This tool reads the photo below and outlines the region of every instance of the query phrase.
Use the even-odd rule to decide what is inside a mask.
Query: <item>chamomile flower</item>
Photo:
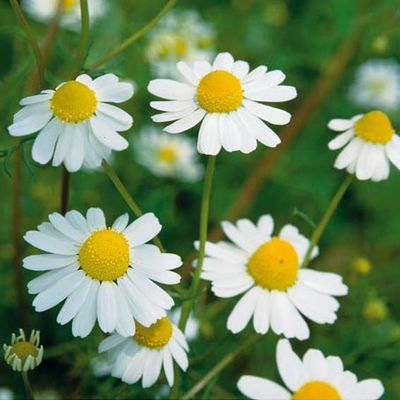
[[[238,382],[238,388],[247,398],[258,400],[378,400],[385,392],[382,384],[378,379],[369,379],[358,381],[355,374],[344,369],[342,360],[336,356],[325,357],[321,351],[316,349],[309,349],[305,354],[302,360],[294,353],[288,340],[283,339],[278,342],[277,349],[277,364],[281,378],[288,389],[270,380],[254,376],[242,376]]]
[[[128,148],[128,141],[117,132],[129,130],[133,121],[131,116],[121,109],[108,103],[121,103],[131,98],[133,94],[133,86],[126,82],[120,82],[115,74],[107,74],[93,79],[84,73],[73,80],[62,83],[54,90],[44,90],[38,95],[27,97],[19,101],[23,108],[15,114],[13,123],[8,129],[11,136],[25,136],[39,131],[32,148],[32,159],[41,164],[47,164],[52,158],[52,166],[58,166],[63,163],[69,172],[74,172],[78,170],[84,165],[91,168],[99,167],[103,158],[108,158],[112,150],[120,151]]]
[[[264,334],[270,329],[277,334],[290,338],[294,337],[303,340],[309,338],[309,329],[302,315],[319,324],[333,324],[337,317],[336,313],[340,303],[333,297],[347,294],[347,286],[342,283],[342,278],[337,274],[301,268],[306,253],[310,243],[293,225],[286,225],[280,231],[278,236],[273,236],[274,225],[271,216],[265,215],[259,218],[257,225],[246,219],[239,220],[236,225],[229,222],[222,222],[222,228],[232,243],[223,241],[216,243],[207,242],[205,258],[201,278],[212,282],[212,291],[217,297],[228,298],[243,294],[228,318],[227,328],[234,333],[242,331],[253,317],[253,327],[257,333]],[[314,248],[313,257],[317,256],[318,250]]]
[[[179,267],[182,263],[179,256],[161,252],[155,245],[145,244],[160,232],[161,226],[157,218],[151,213],[145,214],[129,224],[128,213],[116,219],[112,226],[107,227],[103,212],[97,208],[90,208],[85,217],[77,211],[68,211],[65,216],[55,213],[49,215],[49,221],[40,225],[37,231],[28,231],[24,237],[27,242],[47,253],[25,257],[23,262],[24,268],[36,271],[50,270],[27,284],[29,293],[36,294],[33,304],[37,312],[45,311],[66,300],[57,316],[57,322],[63,325],[72,320],[72,332],[74,336],[86,337],[91,331],[97,319],[101,331],[110,333],[115,330],[124,337],[135,334],[135,320],[147,327],[160,318],[165,316],[165,310],[171,308],[174,302],[170,296],[153,281],[165,284],[177,284],[180,280],[180,276],[171,270]]]
[[[58,10],[59,0],[22,0],[22,8],[34,19],[40,22],[48,23],[53,18],[54,18]],[[74,30],[79,28],[80,16],[80,0],[61,0],[61,13],[62,11],[61,25],[70,29]],[[90,21],[92,23],[105,14],[107,8],[104,0],[88,0],[88,4]]]
[[[40,345],[40,332],[32,330],[29,339],[27,337],[24,331],[20,328],[18,336],[13,333],[11,343],[10,345],[4,344],[3,346],[5,354],[4,357],[6,362],[11,366],[14,371],[25,372],[32,370],[41,364],[43,357],[44,349],[42,345]]]
[[[249,72],[249,64],[244,61],[235,61],[230,53],[219,53],[215,59],[212,65],[206,61],[195,62],[193,69],[184,62],[179,62],[176,67],[185,79],[185,83],[167,79],[157,79],[150,82],[148,90],[153,94],[166,100],[150,102],[153,108],[163,112],[152,117],[155,122],[174,122],[164,128],[167,133],[179,133],[188,130],[201,122],[198,138],[197,147],[200,153],[215,155],[219,153],[222,147],[229,152],[238,151],[249,153],[255,150],[258,141],[267,146],[274,147],[280,143],[279,137],[263,121],[278,125],[284,125],[288,123],[291,117],[289,113],[280,109],[262,104],[259,102],[280,102],[290,100],[297,96],[295,87],[280,85],[286,77],[282,71],[276,70],[267,72],[267,67],[262,65]]]
[[[394,164],[397,169],[400,169],[400,138],[396,133],[387,115],[381,111],[372,111],[365,114],[358,115],[350,119],[334,119],[329,122],[328,127],[333,130],[341,133],[328,143],[328,147],[332,150],[337,150],[343,148],[336,160],[334,166],[338,169],[345,169],[351,174],[355,174],[358,180],[366,180],[379,181],[387,179],[390,171],[389,166],[389,161]]]
[[[176,69],[176,63],[181,60],[191,64],[195,61],[205,60],[210,61],[214,54],[215,33],[211,25],[203,21],[198,13],[193,10],[171,12],[165,16],[157,26],[150,32],[146,55],[154,76],[165,76],[173,78],[178,78],[179,74]]]
[[[173,359],[177,363],[182,370],[186,371],[188,364],[188,359],[186,353],[189,349],[185,338],[181,331],[174,325],[170,321],[167,317],[163,317],[147,328],[136,321],[135,336],[127,338],[118,334],[114,334],[102,341],[99,346],[99,353],[107,352],[110,364],[112,365],[111,375],[129,384],[134,384],[142,378],[142,386],[145,388],[152,386],[157,380],[163,368],[169,386],[173,386],[174,376]]]
[[[362,107],[371,108],[377,108],[389,111],[394,110],[400,106],[400,66],[395,60],[369,60],[357,69],[355,82],[350,88],[350,97],[354,103]]]
[[[143,130],[135,141],[135,149],[137,161],[148,169],[155,175],[166,177],[176,178],[180,180],[191,182],[200,179],[203,172],[203,168],[198,159],[198,155],[195,145],[191,139],[183,136],[171,136],[164,132],[160,132],[157,128],[152,128],[148,127]]]

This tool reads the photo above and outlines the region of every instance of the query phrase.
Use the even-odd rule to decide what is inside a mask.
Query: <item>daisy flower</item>
[[[41,364],[43,357],[44,349],[42,345],[40,345],[40,332],[32,330],[29,340],[24,331],[20,328],[18,336],[13,333],[11,343],[10,345],[4,344],[3,346],[5,354],[4,357],[6,362],[11,366],[14,371],[25,372],[32,370]]]
[[[395,60],[370,60],[360,66],[357,71],[355,80],[349,91],[350,99],[356,104],[362,107],[371,108],[378,108],[389,111],[394,110],[400,106],[400,66]]]
[[[40,22],[48,23],[53,18],[54,18],[58,10],[59,0],[22,0],[22,7],[32,18]],[[62,16],[61,21],[61,25],[67,28],[74,30],[79,29],[79,25],[81,17],[80,14],[80,0],[61,0]],[[105,14],[107,8],[104,0],[88,0],[88,4],[90,21],[92,23]]]
[[[163,369],[169,385],[172,386],[174,381],[174,374],[173,361],[174,359],[182,370],[186,371],[188,364],[188,359],[186,353],[189,349],[183,333],[174,325],[170,321],[167,317],[163,317],[147,328],[136,321],[136,332],[134,336],[127,338],[115,333],[101,342],[98,349],[100,353],[107,352],[109,362],[112,366],[111,375],[129,384],[134,384],[142,378],[142,385],[144,389],[154,385]]]
[[[328,127],[333,130],[341,133],[328,143],[328,147],[332,150],[337,150],[343,148],[336,160],[334,166],[338,169],[345,169],[351,174],[355,174],[358,180],[365,180],[380,181],[389,178],[389,161],[393,163],[397,169],[400,169],[400,138],[396,133],[387,115],[381,111],[372,111],[365,114],[358,115],[350,119],[334,119],[329,122]]]
[[[200,153],[215,155],[219,153],[222,147],[229,152],[238,151],[249,153],[255,150],[258,141],[269,147],[276,147],[280,142],[279,137],[263,121],[278,125],[284,125],[288,123],[291,117],[289,113],[280,109],[262,104],[259,102],[280,102],[290,100],[297,96],[295,87],[280,85],[286,77],[282,71],[276,70],[267,72],[267,66],[260,66],[250,72],[248,63],[244,61],[235,61],[230,53],[219,53],[211,66],[207,61],[195,61],[193,69],[184,62],[178,62],[177,68],[187,82],[183,83],[166,79],[157,79],[150,82],[148,89],[152,94],[165,99],[165,101],[154,101],[150,103],[153,108],[163,112],[152,117],[155,122],[174,122],[163,129],[169,133],[178,133],[188,130],[201,122],[199,131],[197,148]]]
[[[286,225],[280,231],[278,236],[273,236],[274,223],[270,215],[261,216],[256,225],[246,219],[239,220],[236,225],[229,222],[222,222],[222,228],[232,243],[223,241],[216,243],[206,242],[206,255],[203,266],[202,278],[212,282],[212,291],[217,297],[228,298],[243,294],[228,318],[227,327],[233,334],[243,330],[252,317],[254,329],[257,333],[264,334],[270,329],[277,334],[290,338],[294,337],[303,340],[309,338],[309,329],[302,315],[319,324],[333,324],[337,317],[336,313],[340,303],[332,296],[342,296],[348,293],[347,286],[342,283],[342,278],[337,274],[306,269],[300,269],[310,243],[293,225]],[[318,251],[315,247],[312,256],[316,256]]]
[[[172,136],[155,128],[146,127],[140,134],[135,142],[135,149],[137,160],[140,164],[149,169],[155,175],[174,178],[184,181],[192,182],[200,179],[203,172],[203,168],[199,161],[195,145],[191,139],[183,136]]]
[[[73,80],[62,83],[54,90],[44,90],[38,95],[27,97],[19,101],[23,108],[15,114],[13,123],[8,129],[11,136],[24,136],[39,132],[34,142],[32,150],[32,159],[41,164],[47,164],[52,158],[52,166],[58,166],[63,163],[69,172],[74,172],[78,170],[84,165],[91,168],[100,166],[102,159],[109,157],[111,150],[125,150],[128,146],[128,141],[116,132],[129,130],[133,121],[129,114],[117,107],[108,103],[121,103],[131,98],[133,94],[133,86],[126,82],[120,82],[114,74],[107,74],[93,79],[84,73]]]
[[[378,400],[385,392],[382,384],[378,379],[369,379],[358,381],[354,373],[344,370],[342,360],[336,356],[325,357],[322,352],[316,349],[309,349],[305,354],[302,360],[294,353],[288,340],[283,339],[278,342],[277,349],[277,364],[281,378],[288,389],[270,380],[254,376],[242,376],[238,382],[238,387],[241,392],[250,399],[262,400]]]
[[[205,60],[209,62],[214,55],[215,32],[211,25],[203,21],[198,13],[193,10],[186,10],[172,12],[165,16],[157,26],[150,32],[148,44],[146,53],[153,75],[158,76],[167,76],[173,78],[178,78],[179,74],[176,68],[176,63],[181,60],[191,64],[195,61]]]
[[[180,276],[171,270],[179,267],[182,263],[179,256],[160,252],[156,246],[146,243],[160,232],[161,226],[157,218],[151,213],[145,214],[129,224],[128,214],[124,214],[115,220],[111,227],[107,227],[103,212],[97,208],[90,208],[85,217],[75,210],[66,213],[65,217],[57,213],[49,214],[49,221],[40,225],[37,231],[28,231],[24,237],[27,242],[48,253],[26,257],[23,262],[24,268],[36,271],[50,270],[27,284],[29,293],[36,294],[33,304],[37,312],[45,311],[66,300],[57,316],[57,322],[63,325],[72,320],[72,332],[74,336],[86,337],[91,331],[97,319],[100,329],[104,332],[110,333],[116,330],[121,336],[129,336],[135,333],[135,320],[147,327],[165,315],[165,310],[171,308],[174,302],[170,296],[153,281],[165,284],[177,284],[180,280]]]

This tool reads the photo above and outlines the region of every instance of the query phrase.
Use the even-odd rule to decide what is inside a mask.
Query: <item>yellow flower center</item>
[[[248,272],[253,278],[258,285],[266,289],[284,291],[293,285],[297,279],[299,265],[298,256],[293,246],[288,242],[277,237],[274,237],[269,241],[261,245],[253,254],[250,258],[247,265]]]
[[[136,331],[135,332],[134,339],[141,345],[152,349],[161,348],[165,346],[169,341],[172,336],[173,332],[173,328],[171,323],[167,317],[165,317],[160,319],[153,324],[149,327],[145,327],[136,321],[135,322]]]
[[[19,341],[14,344],[11,349],[10,354],[11,355],[15,354],[21,361],[22,365],[26,362],[24,361],[29,357],[27,356],[37,357],[38,353],[38,350],[36,346],[30,342],[26,341]]]
[[[125,274],[129,266],[129,247],[128,242],[124,235],[109,228],[95,231],[88,237],[82,246],[79,253],[79,262],[82,269],[92,278],[101,281],[113,281]]]
[[[203,109],[210,113],[224,113],[234,111],[241,105],[243,97],[243,92],[240,80],[235,76],[229,72],[222,70],[217,70],[209,73],[200,80],[197,89],[197,98],[200,105]]]
[[[63,12],[69,11],[75,4],[76,2],[76,0],[63,0],[62,4],[62,8]]]
[[[169,145],[167,145],[158,150],[158,158],[162,161],[163,161],[167,163],[171,163],[176,160],[176,152],[174,147]]]
[[[77,123],[86,120],[96,112],[97,100],[94,91],[81,82],[75,81],[68,81],[58,88],[55,92],[51,100],[51,109],[56,116],[63,121]]]
[[[305,384],[298,390],[292,395],[292,400],[342,400],[341,396],[335,387],[325,382],[321,381],[312,381]]]
[[[376,78],[368,83],[368,88],[369,86],[370,90],[376,94],[380,94],[384,92],[387,88],[388,84],[388,82],[386,79],[380,78]]]
[[[187,52],[187,45],[184,39],[180,38],[178,38],[176,39],[175,48],[176,54],[181,57],[185,56],[185,55]]]
[[[360,119],[355,123],[354,128],[356,134],[363,139],[375,143],[384,144],[390,141],[395,132],[393,127],[389,119],[386,114],[380,111],[372,111],[367,113]]]

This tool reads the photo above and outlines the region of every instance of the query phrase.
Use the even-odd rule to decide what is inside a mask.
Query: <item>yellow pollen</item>
[[[169,341],[172,336],[173,332],[173,328],[171,323],[167,317],[165,317],[158,320],[153,324],[149,327],[145,327],[136,321],[135,322],[136,332],[135,330],[134,340],[138,342],[141,345],[152,349],[164,347]]]
[[[128,242],[124,235],[109,228],[95,231],[88,237],[82,246],[79,253],[79,262],[82,269],[92,278],[101,281],[112,281],[117,279],[125,274],[129,266],[129,247]]]
[[[389,119],[386,114],[380,111],[372,111],[367,113],[360,119],[355,123],[354,128],[356,134],[363,139],[375,143],[384,144],[390,141],[395,132],[390,120]]]
[[[302,387],[293,394],[292,400],[342,400],[341,396],[335,387],[325,382],[321,381],[310,381],[302,386]]]
[[[266,289],[283,291],[292,286],[296,282],[298,273],[299,263],[297,254],[293,246],[288,242],[277,237],[273,237],[271,240],[261,245],[253,254],[250,258],[247,265],[248,272],[253,278],[258,285]]]
[[[171,163],[176,160],[176,152],[174,148],[171,146],[167,145],[158,150],[158,158],[162,161],[166,162],[167,163]]]
[[[25,341],[19,341],[14,344],[11,349],[10,354],[11,355],[15,354],[21,361],[23,365],[28,357],[30,355],[35,358],[37,357],[38,351],[37,347],[33,344],[31,342]]]
[[[177,38],[175,45],[175,50],[177,55],[183,57],[181,56],[185,56],[187,52],[187,45],[184,39],[180,38]]]
[[[240,80],[235,76],[229,72],[221,70],[216,70],[203,77],[200,81],[197,88],[197,99],[201,107],[209,113],[224,113],[234,111],[241,105],[243,97],[243,93]]]
[[[51,109],[56,116],[63,121],[71,123],[72,122],[77,123],[85,120],[92,116],[96,112],[97,100],[94,91],[81,82],[75,81],[68,81],[58,88],[55,92],[51,100]]]
[[[65,12],[69,10],[75,5],[76,1],[77,0],[63,0],[62,7],[63,12]]]

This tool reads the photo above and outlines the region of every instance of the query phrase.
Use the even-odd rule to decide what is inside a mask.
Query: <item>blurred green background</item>
[[[368,110],[357,108],[348,100],[348,89],[358,65],[371,58],[400,58],[399,0],[366,1],[326,0],[180,0],[174,9],[195,9],[216,30],[216,51],[229,51],[238,59],[247,60],[253,68],[262,63],[273,69],[282,69],[287,75],[286,84],[297,86],[299,97],[282,107],[293,112],[302,105],[310,89],[331,66],[337,49],[350,37],[354,38],[344,71],[331,78],[332,89],[326,94],[298,134],[273,165],[272,172],[243,215],[254,220],[263,213],[272,213],[278,227],[289,222],[297,225],[309,237],[313,228],[293,210],[299,210],[317,222],[346,174],[332,169],[336,154],[328,150],[327,143],[334,135],[325,127],[331,118],[351,116]],[[386,390],[385,399],[400,399],[400,305],[397,301],[400,277],[400,173],[392,167],[390,179],[381,183],[354,182],[320,242],[321,255],[311,267],[341,273],[350,288],[350,294],[343,299],[335,326],[322,326],[311,323],[311,338],[305,342],[293,342],[299,354],[311,346],[342,357],[347,368],[356,373],[359,379],[373,377],[382,379]],[[46,354],[43,364],[31,374],[33,386],[37,391],[52,390],[61,398],[153,398],[162,396],[165,379],[144,392],[139,384],[128,386],[113,378],[96,378],[89,366],[102,335],[97,331],[85,340],[73,339],[69,325],[62,327],[56,323],[57,308],[37,315],[30,306],[32,299],[25,290],[30,326],[41,331]],[[169,250],[185,258],[192,250],[192,242],[197,238],[201,183],[192,184],[156,177],[135,162],[132,147],[122,153],[114,154],[112,164],[143,210],[155,212],[163,225],[161,238]],[[6,149],[18,142],[6,133],[35,64],[32,52],[8,2],[0,0],[0,149]],[[251,327],[236,337],[225,329],[226,317],[237,299],[217,300],[209,292],[196,309],[200,324],[200,335],[191,345],[189,372],[183,375],[183,390],[188,389],[225,355],[239,346],[252,331]],[[14,282],[12,196],[16,153],[1,160],[0,179],[0,342],[7,343],[21,322]],[[89,60],[96,60],[150,20],[165,5],[164,1],[110,0],[107,17],[98,20],[91,30]],[[22,233],[47,219],[49,213],[59,209],[61,168],[39,167],[30,160],[30,144],[27,144],[20,199],[22,207]],[[146,89],[148,81],[152,78],[145,55],[148,34],[125,52],[94,73],[111,72],[136,83],[135,97],[122,106],[135,118],[134,126],[127,134],[131,144],[142,126],[149,123],[151,98]],[[199,396],[205,398],[238,398],[236,383],[241,374],[255,374],[280,382],[275,361],[276,336],[269,332],[256,345],[241,355]],[[275,152],[260,145],[252,155],[222,153],[218,158],[210,217],[210,226],[216,226],[225,215],[243,183],[264,154]],[[81,171],[72,175],[70,208],[85,212],[89,206],[101,206],[110,221],[128,209],[103,171]],[[62,29],[57,36],[46,73],[48,87],[53,88],[69,76],[80,34]],[[18,398],[24,396],[20,379],[4,362],[0,362],[0,386],[10,387]],[[37,37],[43,40],[47,25],[28,19]],[[394,126],[400,128],[400,110],[391,115]],[[25,270],[23,278],[26,282],[37,274]],[[22,256],[29,254],[32,250],[23,243]],[[359,265],[370,264],[368,272]],[[196,138],[196,128],[189,135]]]

